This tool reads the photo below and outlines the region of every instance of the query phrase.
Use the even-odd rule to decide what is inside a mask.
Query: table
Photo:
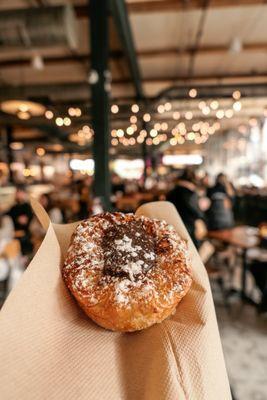
[[[258,246],[260,242],[259,233],[258,229],[253,227],[247,226],[239,226],[229,229],[220,230],[212,231],[208,231],[207,236],[211,239],[215,239],[222,242],[236,247],[242,249],[242,283],[241,296],[242,300],[251,304],[255,304],[255,302],[247,296],[246,292],[247,272],[248,268],[247,257],[247,251],[252,248]]]

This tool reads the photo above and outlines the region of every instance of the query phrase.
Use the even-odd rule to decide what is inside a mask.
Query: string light
[[[144,138],[143,136],[138,136],[137,139],[136,139],[139,144],[143,143],[145,139]]]
[[[158,130],[157,131],[161,130],[161,124],[159,123],[155,123],[154,125],[154,129]]]
[[[134,134],[134,130],[132,126],[128,126],[130,127],[127,127],[126,131],[128,135],[130,135]]]
[[[135,145],[136,142],[135,137],[134,139],[133,137],[129,139],[129,144],[131,145]]]
[[[122,138],[124,135],[124,131],[122,129],[118,129],[117,132],[117,137]]]
[[[151,119],[151,115],[149,113],[145,113],[143,116],[143,120],[146,122],[149,122]]]
[[[171,138],[170,140],[170,144],[173,146],[175,146],[177,143],[177,139],[175,138]]]
[[[133,124],[137,123],[137,117],[134,115],[133,114],[130,118],[130,123]]]
[[[172,106],[170,102],[166,102],[164,106],[165,111],[170,111],[172,108]]]
[[[57,117],[55,121],[56,125],[59,126],[63,126],[64,123],[63,118],[59,117]]]
[[[140,132],[140,136],[145,137],[147,136],[147,131],[145,130],[141,130]]]
[[[80,117],[82,114],[81,109],[80,108],[76,108],[76,117]]]
[[[165,122],[164,121],[161,125],[161,130],[166,131],[168,128],[168,124]]]
[[[233,103],[233,109],[237,112],[239,112],[241,110],[242,106],[241,102],[239,101],[237,101]]]
[[[152,137],[156,137],[158,133],[158,131],[154,129],[151,129],[150,132],[150,136]]]
[[[152,138],[147,138],[146,140],[146,144],[150,146],[151,144],[152,146],[153,142]]]
[[[52,111],[48,110],[45,112],[45,117],[50,120],[51,119],[55,116],[54,115]]]
[[[114,146],[117,146],[119,143],[118,139],[114,138],[111,140],[111,144]]]
[[[232,96],[235,100],[239,100],[241,98],[241,94],[239,90],[235,90],[232,94]]]
[[[160,141],[159,137],[155,137],[153,140],[153,144],[156,145],[157,145],[161,142]]]
[[[234,114],[234,111],[231,109],[229,109],[225,111],[225,116],[228,118],[232,118]]]
[[[224,116],[224,111],[223,110],[219,110],[216,112],[216,116],[218,119],[222,119]]]
[[[64,125],[66,126],[70,126],[71,124],[71,122],[70,118],[66,117],[65,117],[63,121]]]
[[[139,110],[139,106],[137,104],[133,104],[131,108],[131,110],[133,113],[137,113]]]
[[[185,139],[182,137],[178,137],[177,140],[178,144],[184,144],[185,143]]]
[[[114,138],[116,138],[117,134],[117,132],[114,128],[111,132],[111,136]]]
[[[111,111],[113,114],[117,114],[119,112],[119,108],[118,105],[114,104],[111,106]]]
[[[180,118],[180,113],[177,111],[176,110],[173,114],[173,119],[175,120],[179,120]]]
[[[185,119],[190,120],[193,118],[193,113],[191,111],[187,111],[185,114]]]
[[[200,101],[198,105],[198,106],[201,111],[205,106],[206,108],[206,102],[204,101]]]
[[[73,117],[76,116],[76,109],[72,107],[71,106],[68,110],[68,114]]]
[[[218,101],[214,100],[210,103],[210,108],[213,110],[217,110],[219,106],[219,105]]]
[[[202,108],[202,111],[203,115],[208,115],[210,113],[210,109],[209,106],[206,106]]]
[[[189,97],[194,98],[197,96],[197,90],[194,88],[193,88],[189,90]]]
[[[164,105],[159,105],[157,108],[158,113],[162,114],[163,112],[164,114],[165,109]]]
[[[187,135],[187,139],[191,141],[193,141],[195,138],[195,133],[193,132],[189,132]]]
[[[36,154],[41,157],[45,155],[45,149],[41,147],[40,147],[36,149]]]

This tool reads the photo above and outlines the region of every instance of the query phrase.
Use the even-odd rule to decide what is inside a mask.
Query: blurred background
[[[266,370],[267,366],[267,160],[267,6],[263,0],[100,0],[12,0],[0,2],[0,303],[3,304],[7,295],[23,273],[46,234],[32,213],[28,196],[37,197],[55,223],[66,223],[82,219],[106,210],[133,212],[142,203],[159,200],[169,200],[176,206],[206,266],[211,283],[229,376],[234,398],[244,400],[263,400],[267,398]]]

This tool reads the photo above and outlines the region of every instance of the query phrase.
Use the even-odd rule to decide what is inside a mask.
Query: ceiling
[[[199,0],[128,0],[127,5],[144,95],[148,101],[148,109],[153,115],[153,123],[159,117],[155,110],[162,100],[171,98],[172,110],[181,110],[192,109],[195,118],[199,117],[198,101],[188,99],[188,90],[192,87],[198,88],[198,100],[203,97],[208,101],[227,98],[232,105],[231,92],[238,88],[245,98],[241,112],[230,120],[225,119],[222,123],[225,129],[248,121],[252,117],[261,118],[267,105],[267,5],[264,1],[240,0],[236,1],[220,0],[203,1]],[[88,75],[90,71],[90,51],[88,7],[86,0],[13,0],[8,2],[0,2],[0,15],[11,9],[16,10],[27,9],[70,4],[74,9],[77,31],[77,46],[71,48],[68,44],[39,46],[26,45],[22,47],[0,46],[0,100],[17,97],[40,99],[61,114],[71,105],[80,105],[83,111],[82,117],[74,123],[78,125],[90,121],[90,91],[88,81]],[[113,125],[124,127],[130,115],[130,106],[135,100],[136,94],[128,62],[112,19],[110,17],[110,69],[112,76],[111,100],[122,105],[120,114],[113,116]],[[34,69],[31,64],[32,57],[37,54],[43,57],[44,67],[41,71]],[[19,121],[1,115],[1,126]],[[159,118],[164,118],[172,125],[176,124],[172,119],[172,113],[166,113]],[[33,125],[41,124],[45,121],[34,120]],[[175,92],[168,92],[168,88],[176,86]],[[27,128],[31,129],[31,123],[23,123]],[[207,118],[216,118],[215,112]]]

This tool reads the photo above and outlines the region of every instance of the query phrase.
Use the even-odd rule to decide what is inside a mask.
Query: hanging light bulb
[[[119,108],[118,105],[114,104],[111,106],[111,111],[113,114],[117,114],[119,112]]]
[[[151,119],[151,117],[149,113],[145,113],[143,116],[143,120],[146,122],[149,122]]]
[[[189,97],[194,98],[197,96],[197,90],[195,88],[191,88],[193,89],[190,89],[188,95],[189,93]]]
[[[131,110],[133,113],[137,113],[139,110],[139,106],[137,104],[133,104],[131,108]]]

